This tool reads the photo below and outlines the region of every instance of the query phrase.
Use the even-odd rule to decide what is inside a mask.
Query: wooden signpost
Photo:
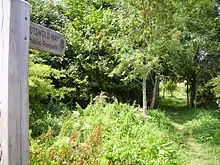
[[[29,165],[28,154],[28,135],[29,129],[28,122],[29,114],[28,116],[29,106],[28,83],[28,56],[29,48],[32,48],[56,54],[63,54],[65,50],[66,44],[64,37],[59,33],[31,22],[30,24],[30,7],[29,3],[23,0],[0,0],[0,165]]]

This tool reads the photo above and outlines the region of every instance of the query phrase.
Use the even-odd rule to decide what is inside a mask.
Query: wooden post
[[[29,106],[28,97],[28,62],[29,40],[29,23],[30,25],[29,16],[29,4],[23,0],[0,0],[0,165],[28,165],[28,115]]]

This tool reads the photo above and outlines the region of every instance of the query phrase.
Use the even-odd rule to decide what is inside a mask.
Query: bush
[[[175,129],[173,123],[172,125],[172,120],[171,122],[170,118],[169,118],[164,115],[166,114],[158,110],[151,110],[150,112],[149,110],[149,115],[148,119],[149,117],[148,121],[150,121],[152,123],[156,124],[156,126],[157,126],[163,130],[164,129],[170,130],[173,131]]]
[[[209,113],[206,112],[205,114],[204,112],[199,115],[198,114],[197,118],[190,121],[185,124],[184,132],[196,138],[198,141],[203,142],[215,143],[220,144],[220,121],[219,119],[214,117]]]
[[[54,135],[53,130],[50,130],[36,139],[31,139],[30,146],[30,152],[31,164],[45,164],[45,162],[49,164],[100,164],[102,165],[109,164],[181,164],[180,154],[181,152],[181,140],[178,134],[174,133],[177,131],[168,131],[172,128],[170,120],[166,118],[163,113],[156,111],[150,113],[149,120],[145,122],[140,108],[134,106],[130,106],[126,104],[116,103],[109,104],[102,102],[98,102],[94,104],[90,104],[84,111],[78,106],[75,112],[62,121],[62,126],[58,136]]]
[[[59,70],[55,69],[48,65],[42,64],[41,59],[37,57],[39,56],[38,51],[33,51],[33,54],[30,54],[29,69],[29,90],[30,96],[29,94],[30,106],[30,128],[32,131],[32,136],[36,136],[41,134],[47,132],[48,128],[50,127],[57,132],[59,132],[60,125],[61,121],[61,116],[65,115],[69,111],[64,104],[58,103],[62,99],[64,99],[66,95],[70,92],[75,90],[73,88],[61,87],[56,87],[53,81],[54,79],[56,80],[60,79],[65,76],[65,70]]]
[[[177,83],[176,82],[168,81],[166,82],[164,82],[164,86],[166,90],[170,92],[173,97],[173,93],[176,89],[177,91]]]
[[[47,132],[50,127],[54,132],[56,134],[58,134],[60,131],[62,124],[64,118],[70,114],[71,114],[71,111],[64,105],[66,104],[59,104],[54,102],[50,102],[47,106],[45,106],[37,104],[36,107],[37,107],[39,111],[36,113],[35,111],[31,111],[29,121],[30,119],[29,126],[29,127],[32,133],[32,136],[35,137]]]

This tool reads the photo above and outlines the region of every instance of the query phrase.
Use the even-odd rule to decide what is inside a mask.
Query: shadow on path
[[[174,123],[181,124],[181,125],[196,118],[201,112],[210,112],[212,113],[219,109],[218,107],[206,108],[195,108],[197,109],[192,108],[188,108],[186,105],[186,100],[183,98],[172,97],[168,97],[168,98],[159,100],[159,104],[158,109],[159,109],[165,112],[165,113]]]

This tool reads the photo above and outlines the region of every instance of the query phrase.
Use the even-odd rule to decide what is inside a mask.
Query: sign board
[[[30,38],[29,47],[33,49],[36,49],[51,53],[58,54],[64,54],[66,46],[66,42],[64,36],[60,33],[50,29],[42,26],[35,23],[30,22]]]

